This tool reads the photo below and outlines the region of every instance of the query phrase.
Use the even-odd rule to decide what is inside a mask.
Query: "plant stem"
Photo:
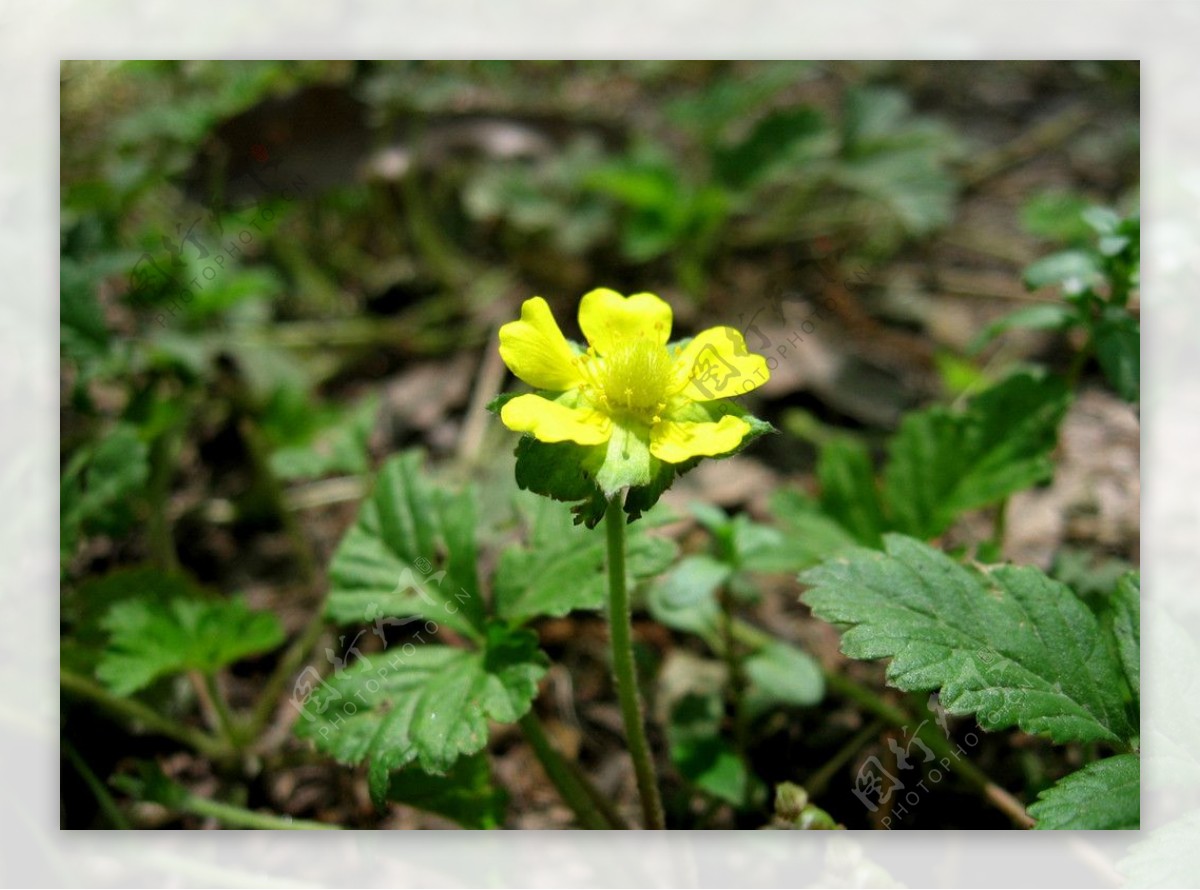
[[[262,734],[275,711],[287,683],[293,676],[315,646],[326,626],[325,611],[326,599],[322,598],[315,613],[301,634],[286,651],[265,684],[256,704],[246,735],[249,740],[257,740]]]
[[[996,509],[992,539],[992,543],[997,553],[1002,557],[1007,525],[1007,516],[1010,498],[1006,497],[999,504]]]
[[[112,824],[113,828],[120,830],[129,830],[131,826],[107,788],[69,742],[63,737],[61,744],[63,754],[71,763],[94,795],[100,808]]]
[[[583,829],[604,830],[625,826],[619,823],[615,825],[597,806],[593,795],[583,783],[582,777],[573,770],[549,740],[540,722],[531,710],[520,719],[519,724],[528,743],[533,750],[547,775],[563,799],[574,811]]]
[[[834,775],[860,750],[887,725],[886,721],[876,718],[841,747],[832,758],[810,776],[804,787],[810,798],[815,799],[821,795]]]
[[[735,640],[733,603],[728,589],[722,588],[717,595],[721,610],[721,630],[723,641],[722,652],[726,665],[728,677],[728,692],[733,709],[735,749],[744,759],[748,745],[748,723],[745,705],[745,690],[747,686],[743,662]]]
[[[117,697],[90,679],[64,668],[60,672],[60,686],[64,691],[90,700],[111,712],[132,721],[138,722],[153,731],[187,745],[204,755],[218,759],[229,754],[229,749],[224,743],[205,733],[177,723],[165,717],[134,699]]]
[[[210,699],[221,730],[231,747],[236,749],[240,747],[240,738],[225,699],[218,685],[215,673],[206,673],[203,678],[204,687]]]
[[[1021,802],[995,783],[975,765],[960,755],[952,743],[934,728],[921,725],[915,732],[924,743],[942,760],[949,762],[950,767],[1021,828],[1031,827],[1033,823]],[[832,671],[825,671],[825,680],[830,689],[898,727],[905,727],[915,721],[905,710],[891,704],[872,691]]]
[[[233,805],[210,800],[188,792],[174,808],[200,816],[212,817],[228,825],[241,828],[276,830],[340,830],[342,826],[320,823],[307,820],[300,820],[274,814],[264,814]]]
[[[609,587],[610,631],[614,677],[631,757],[633,761],[643,812],[645,828],[655,830],[665,829],[665,820],[651,755],[645,732],[632,644],[632,620],[625,566],[625,519],[618,495],[609,500],[606,515]]]

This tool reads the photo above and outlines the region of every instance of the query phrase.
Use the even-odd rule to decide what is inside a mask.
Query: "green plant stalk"
[[[994,522],[992,542],[998,554],[1002,554],[1006,535],[1007,523],[1007,516],[1010,498],[1006,497],[997,505]]]
[[[608,555],[610,630],[614,677],[631,757],[633,761],[642,806],[645,829],[660,830],[665,829],[665,819],[653,763],[646,736],[638,687],[632,643],[632,618],[627,586],[625,559],[625,519],[618,494],[609,501],[605,517]]]
[[[203,677],[203,686],[210,700],[218,721],[219,727],[232,748],[237,749],[241,747],[241,738],[236,729],[235,724],[224,697],[221,692],[214,673],[206,673]]]
[[[874,737],[887,725],[887,721],[877,718],[856,734],[845,744],[821,767],[811,774],[804,787],[810,798],[814,799],[821,795],[834,775],[842,768]]]
[[[165,717],[134,699],[117,697],[91,679],[64,668],[60,672],[60,686],[64,691],[92,701],[116,715],[142,724],[153,731],[187,745],[203,755],[217,759],[225,758],[231,752],[225,743],[205,733],[177,723]]]
[[[744,758],[748,747],[748,731],[749,727],[745,705],[745,692],[747,685],[743,661],[735,638],[734,623],[736,619],[733,610],[732,598],[727,589],[722,588],[718,594],[721,613],[722,652],[726,665],[728,677],[728,694],[733,707],[734,731],[734,742],[737,753]]]
[[[922,726],[918,731],[919,736],[939,758],[949,760],[951,768],[995,806],[1007,815],[1018,827],[1027,828],[1033,824],[1019,800],[995,783],[977,767],[965,758],[959,756],[948,739],[933,728]],[[870,713],[897,727],[904,727],[917,722],[903,709],[891,704],[873,691],[836,672],[822,668],[826,686],[836,694],[857,704]],[[774,641],[769,635],[742,621],[737,621],[734,626],[734,635],[751,648],[759,648]]]
[[[164,572],[173,573],[180,569],[173,538],[173,533],[167,507],[172,475],[178,455],[180,443],[180,424],[164,432],[153,445],[151,454],[152,474],[149,481],[150,513],[147,523],[147,533],[151,551],[157,564]]]
[[[231,827],[272,830],[341,830],[342,826],[295,819],[281,815],[259,813],[238,806],[213,801],[187,792],[174,808],[195,815],[214,818]]]
[[[952,769],[1013,821],[1018,827],[1027,828],[1033,824],[1024,807],[1015,797],[995,783],[973,763],[958,754],[953,744],[933,727],[924,722],[914,733],[943,761],[948,761]],[[898,727],[905,727],[915,722],[906,711],[891,704],[873,692],[832,671],[825,671],[825,680],[830,689]]]
[[[519,725],[528,743],[533,750],[547,775],[563,799],[574,812],[583,828],[593,830],[604,830],[625,826],[613,824],[597,806],[593,796],[550,741],[537,717],[531,710],[520,719]]]
[[[325,611],[326,601],[323,597],[317,610],[301,634],[284,653],[260,694],[246,732],[246,738],[256,740],[261,736],[274,713],[289,681],[295,674],[317,643],[326,627]]]
[[[129,830],[131,826],[105,785],[101,781],[69,742],[63,737],[61,744],[62,753],[74,767],[94,795],[101,809],[114,828],[120,830]]]

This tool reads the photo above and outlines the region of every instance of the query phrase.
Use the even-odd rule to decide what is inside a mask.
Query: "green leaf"
[[[1079,320],[1075,308],[1065,303],[1042,303],[1019,309],[987,325],[970,344],[969,351],[975,353],[992,340],[1002,333],[1019,328],[1039,330],[1063,330]]]
[[[361,507],[357,521],[340,543],[331,563],[328,613],[336,622],[351,623],[370,621],[382,615],[397,617],[420,616],[448,626],[476,639],[482,635],[486,616],[477,575],[475,498],[469,490],[456,494],[433,484],[422,466],[422,454],[411,451],[389,460],[380,470],[374,492]]]
[[[794,570],[798,571],[853,548],[859,543],[847,530],[821,512],[819,505],[809,497],[795,490],[782,489],[771,495],[770,510],[785,538],[785,546],[795,563]]]
[[[1140,697],[1140,576],[1138,572],[1129,572],[1120,579],[1110,602],[1111,630],[1116,641],[1118,654],[1130,687],[1135,697]]]
[[[734,189],[744,189],[762,179],[775,168],[788,163],[797,145],[828,132],[821,112],[811,107],[801,106],[771,113],[760,120],[742,141],[731,147],[717,150],[713,159],[716,177]]]
[[[136,428],[129,424],[119,423],[104,438],[79,450],[63,470],[60,484],[61,556],[64,561],[74,555],[82,535],[94,530],[112,532],[123,530],[132,521],[128,505],[145,486],[149,475],[149,453]]]
[[[270,457],[271,469],[280,477],[286,479],[312,479],[332,473],[365,474],[370,469],[368,443],[378,412],[378,401],[374,398],[367,398],[347,412],[335,412],[324,425],[299,437],[299,441],[280,447]]]
[[[1064,285],[1068,292],[1077,292],[1097,284],[1102,278],[1102,271],[1095,255],[1085,250],[1067,250],[1041,258],[1026,268],[1024,275],[1024,282],[1029,289],[1034,290],[1049,286]]]
[[[730,579],[734,569],[726,563],[704,554],[686,556],[658,583],[652,586],[647,595],[647,605],[655,620],[673,629],[704,635],[715,631],[720,610],[715,595],[717,590]]]
[[[1015,492],[1050,478],[1054,472],[1050,456],[1057,440],[1057,430],[1071,399],[1065,384],[1056,378],[1025,373],[1010,377],[973,399],[965,412],[957,413],[940,406],[907,415],[889,446],[890,459],[884,474],[883,488],[894,528],[916,537],[931,538],[943,533],[964,511],[994,503]]]
[[[469,829],[495,829],[503,825],[508,797],[506,792],[494,784],[487,755],[480,754],[459,758],[445,775],[432,775],[416,768],[405,769],[392,774],[387,789],[388,800],[444,816]]]
[[[96,676],[115,694],[125,696],[144,688],[160,677],[189,670],[210,674],[247,656],[272,650],[284,641],[284,633],[278,620],[272,613],[251,611],[241,600],[210,602],[179,598],[164,601],[146,598],[119,602],[111,608],[101,623],[111,637],[96,669]]]
[[[820,618],[849,628],[842,637],[842,651],[859,659],[892,658],[886,674],[890,683],[907,692],[941,688],[941,701],[952,714],[975,714],[982,728],[996,730],[1016,725],[1026,732],[1047,735],[1056,742],[1103,741],[1123,746],[1137,735],[1135,710],[1129,707],[1130,694],[1114,646],[1095,615],[1064,585],[1029,567],[1002,566],[986,573],[963,566],[924,543],[898,535],[885,536],[886,553],[859,549],[801,574],[800,581],[813,587],[802,598]]]
[[[865,446],[845,437],[836,437],[827,442],[821,449],[817,467],[817,474],[821,489],[820,503],[824,512],[853,534],[858,541],[869,546],[879,547],[885,524],[875,480],[875,473],[870,456]]]
[[[754,653],[745,659],[744,665],[749,684],[746,703],[751,714],[758,714],[775,707],[806,707],[819,703],[824,695],[824,679],[819,665],[810,655],[787,643],[778,641]]]
[[[438,645],[414,645],[365,657],[319,685],[303,705],[296,732],[339,761],[348,764],[368,762],[372,794],[378,799],[386,793],[390,772],[415,762],[425,772],[446,773],[460,756],[475,754],[488,743],[488,722],[514,723],[529,710],[546,666],[545,655],[538,649],[536,635],[529,631],[509,631],[498,625],[489,625],[485,649],[474,651]]]
[[[692,692],[682,696],[672,709],[667,729],[671,761],[686,779],[707,793],[738,807],[745,806],[759,785],[744,761],[720,734],[720,726],[724,713],[724,704],[718,694],[700,694]]]
[[[1047,192],[1035,196],[1028,200],[1021,209],[1021,221],[1024,228],[1033,235],[1048,240],[1074,244],[1089,242],[1094,231],[1083,219],[1083,213],[1089,206],[1088,200],[1082,196],[1068,192]]]
[[[604,536],[572,523],[569,511],[552,501],[538,498],[533,507],[527,548],[509,548],[502,553],[493,581],[496,614],[518,625],[540,616],[561,616],[578,609],[603,609],[607,595],[606,546]],[[675,558],[676,547],[670,540],[637,532],[636,527],[629,530],[626,558],[627,581],[632,586],[665,570]]]
[[[1140,758],[1133,754],[1122,754],[1094,762],[1058,781],[1055,785],[1039,794],[1038,800],[1028,808],[1029,815],[1037,821],[1035,828],[1045,830],[1137,830],[1140,826]]]
[[[1120,397],[1129,402],[1137,402],[1140,397],[1140,323],[1125,311],[1119,311],[1106,312],[1097,325],[1094,334],[1097,359],[1108,380]]]

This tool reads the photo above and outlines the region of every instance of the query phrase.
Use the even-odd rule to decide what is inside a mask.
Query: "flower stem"
[[[526,739],[550,779],[563,799],[576,814],[582,827],[586,829],[603,830],[626,826],[618,824],[614,825],[600,810],[578,774],[573,771],[568,763],[549,740],[540,722],[531,710],[519,720],[519,724]]]
[[[657,830],[665,829],[665,820],[652,760],[645,732],[632,645],[632,623],[625,564],[625,519],[618,495],[609,501],[606,514],[609,586],[610,630],[614,676],[629,748],[634,767],[642,805],[645,828]]]

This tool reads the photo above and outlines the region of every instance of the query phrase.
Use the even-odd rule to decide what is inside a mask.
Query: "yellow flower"
[[[644,293],[626,297],[606,288],[586,293],[579,306],[579,325],[589,344],[586,351],[565,339],[544,299],[537,297],[524,301],[520,320],[505,324],[499,332],[501,357],[517,377],[545,394],[523,394],[504,403],[500,417],[507,427],[547,443],[573,442],[583,446],[607,446],[608,462],[631,461],[631,452],[648,451],[646,456],[674,466],[698,457],[723,455],[736,449],[753,429],[737,408],[722,401],[759,387],[769,376],[765,358],[749,352],[740,332],[730,327],[714,327],[683,343],[669,344],[673,315],[670,306],[654,294]],[[642,484],[653,471],[648,465],[641,472],[610,474],[609,483]],[[622,485],[603,484],[608,494]]]

